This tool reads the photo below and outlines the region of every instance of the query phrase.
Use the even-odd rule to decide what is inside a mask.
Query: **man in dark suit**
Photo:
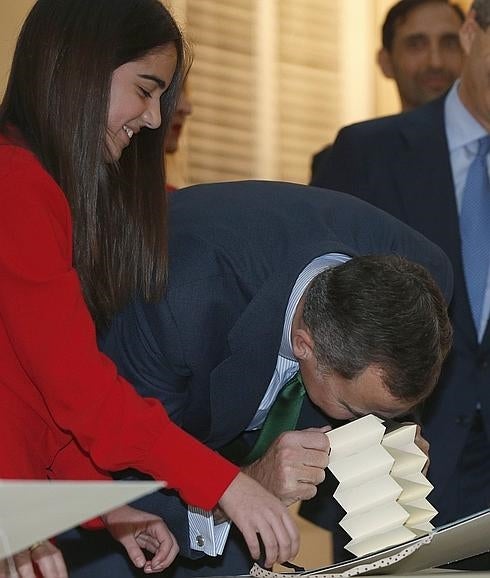
[[[443,370],[439,385],[425,406],[422,418],[423,434],[430,443],[430,466],[428,475],[435,487],[429,498],[440,513],[434,522],[441,525],[490,506],[490,446],[489,442],[490,414],[490,335],[487,325],[490,294],[486,262],[481,258],[481,268],[486,279],[482,314],[475,318],[470,307],[467,287],[473,288],[473,277],[465,273],[462,252],[467,235],[463,232],[476,228],[481,210],[475,210],[468,225],[463,226],[464,205],[475,192],[465,193],[471,165],[478,155],[480,141],[485,141],[490,129],[490,90],[488,86],[490,45],[490,0],[476,0],[461,30],[461,42],[467,56],[461,78],[446,96],[408,113],[357,124],[340,130],[328,159],[318,171],[313,184],[351,193],[387,211],[421,232],[441,247],[451,259],[455,274],[455,291],[450,310],[455,333],[453,350]],[[302,515],[326,526],[328,517],[317,504],[303,504]],[[480,248],[489,245],[482,239]]]
[[[400,98],[401,110],[405,112],[427,103],[446,92],[459,76],[463,62],[463,53],[459,40],[458,32],[464,20],[464,13],[458,4],[445,0],[398,0],[388,11],[381,30],[381,47],[377,54],[377,61],[384,76],[394,80]],[[311,173],[314,180],[318,170],[323,164],[331,149],[331,143],[312,157]]]
[[[330,419],[350,419],[369,413],[390,417],[405,413],[432,392],[452,336],[443,296],[426,270],[432,273],[447,300],[450,296],[452,280],[451,266],[442,251],[419,234],[387,214],[348,195],[286,183],[250,182],[200,185],[174,192],[170,200],[169,281],[165,298],[154,304],[135,302],[115,318],[101,345],[142,394],[159,398],[175,421],[206,444],[240,461],[254,443],[283,397],[299,368],[304,384],[297,392],[299,420],[282,426],[290,431],[278,437],[262,457],[246,458],[244,469],[288,504],[314,496],[329,458],[325,432]],[[222,558],[202,558],[204,552],[215,553],[213,513],[190,512],[173,496],[162,492],[139,502],[140,508],[161,514],[177,537],[183,554],[165,575],[183,576],[229,575],[247,573],[252,563],[238,535],[230,536]],[[120,557],[125,569],[108,559],[89,565],[82,545],[59,542],[74,577],[94,575],[104,577],[137,575]],[[291,404],[281,412],[281,419],[292,415]],[[207,521],[212,525],[202,531],[194,528]],[[82,556],[82,567],[77,569],[74,555]]]

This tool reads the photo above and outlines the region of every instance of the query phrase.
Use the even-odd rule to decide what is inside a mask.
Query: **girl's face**
[[[160,98],[170,84],[176,67],[177,55],[175,45],[171,43],[146,55],[139,60],[127,62],[114,70],[112,78],[108,119],[106,141],[109,159],[113,163],[120,158],[124,148],[130,144],[131,139],[143,128],[155,129],[161,125]]]

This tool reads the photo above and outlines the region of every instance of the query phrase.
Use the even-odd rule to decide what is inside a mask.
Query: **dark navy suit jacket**
[[[303,268],[317,256],[333,252],[351,255],[397,253],[426,266],[432,273],[448,300],[452,291],[452,272],[448,259],[441,250],[418,233],[387,214],[349,195],[293,184],[266,182],[238,182],[195,186],[174,192],[171,197],[168,288],[165,298],[156,304],[133,303],[113,321],[112,327],[102,342],[103,349],[114,359],[120,371],[143,395],[159,398],[177,423],[211,447],[219,449],[242,433],[253,417],[268,386],[275,368],[283,329],[284,315],[292,287]],[[213,561],[206,557],[193,563],[180,560],[174,569],[175,576],[239,574],[248,572],[251,562],[242,545],[232,539],[226,547],[224,556]],[[161,492],[140,501],[144,508],[162,515],[178,538],[184,555],[191,556],[187,536],[187,514],[184,506],[176,507],[177,498]],[[325,425],[327,419],[306,400],[298,427]]]
[[[444,123],[444,97],[411,112],[357,124],[341,130],[329,154],[314,175],[312,184],[345,191],[382,208],[422,233],[442,248],[449,257],[453,265],[455,280],[454,294],[450,309],[454,332],[454,346],[435,393],[426,406],[423,415],[423,433],[430,443],[430,467],[428,475],[435,487],[429,498],[440,513],[436,520],[439,525],[462,515],[453,511],[453,504],[444,497],[450,484],[455,481],[455,469],[464,447],[478,399],[482,405],[482,414],[487,428],[490,423],[490,334],[488,330],[479,346],[470,311],[462,267],[459,223]],[[481,487],[480,492],[481,508],[487,507],[488,489]]]

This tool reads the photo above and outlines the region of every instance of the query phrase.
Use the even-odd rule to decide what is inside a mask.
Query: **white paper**
[[[391,476],[387,475],[382,477],[373,479],[359,486],[346,486],[340,483],[333,495],[333,496],[344,510],[351,513],[359,513],[373,508],[387,502],[394,502],[400,495],[403,489]]]
[[[392,468],[395,460],[382,446],[378,444],[364,449],[358,453],[334,459],[330,459],[328,468],[336,478],[343,486],[358,487],[370,480],[390,474]]]
[[[371,414],[362,418],[348,423],[339,428],[329,431],[327,435],[330,445],[330,460],[334,460],[337,456],[346,457],[353,454],[357,454],[364,449],[381,442],[385,429],[380,419]]]
[[[415,443],[417,428],[416,424],[400,425],[385,433],[386,427],[380,419],[373,415],[367,415],[327,433],[332,448],[328,468],[339,482],[334,496],[346,513],[339,524],[350,535],[351,541],[346,545],[346,549],[358,556],[412,539],[423,532],[430,532],[433,527],[430,521],[437,513],[426,498],[433,487],[421,472],[428,458]]]
[[[34,543],[49,538],[111,510],[164,487],[166,483],[151,481],[147,482],[41,481],[9,481],[0,480],[0,559],[6,558],[28,547]]]

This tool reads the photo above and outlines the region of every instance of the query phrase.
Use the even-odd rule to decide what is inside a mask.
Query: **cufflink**
[[[197,535],[196,538],[196,542],[198,547],[202,548],[204,546],[205,542],[204,537],[201,535]]]

